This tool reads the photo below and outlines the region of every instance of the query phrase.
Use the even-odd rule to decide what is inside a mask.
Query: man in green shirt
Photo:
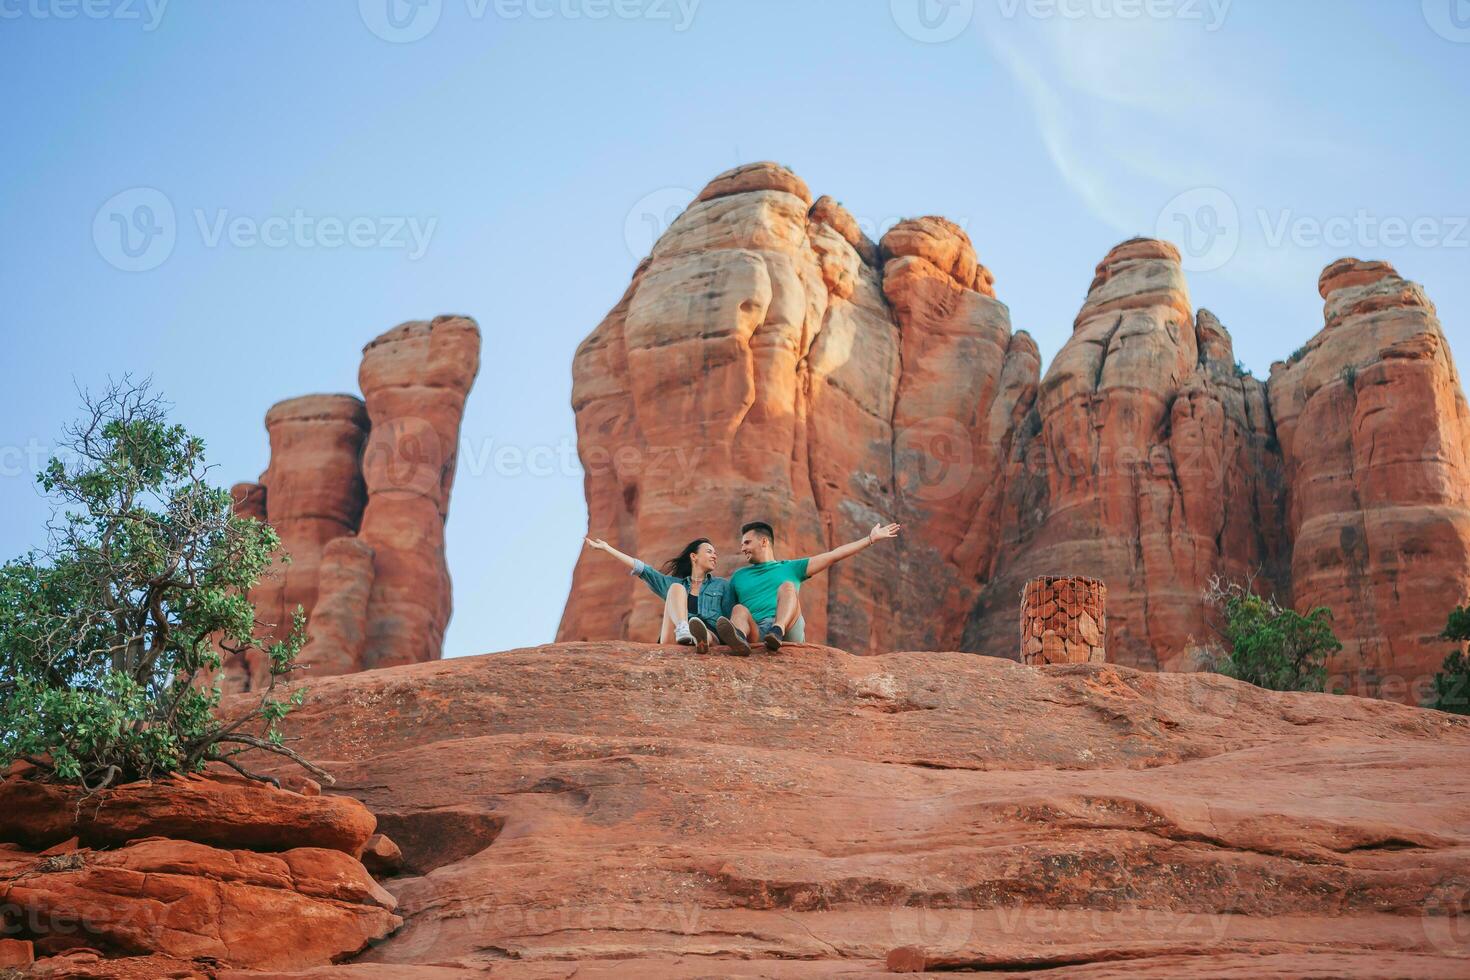
[[[747,654],[751,651],[745,637],[759,637],[770,652],[778,652],[783,641],[804,642],[804,622],[800,608],[799,591],[801,583],[839,561],[865,550],[877,541],[896,537],[901,529],[899,524],[875,525],[866,537],[813,557],[790,560],[776,560],[774,545],[774,530],[768,522],[756,521],[742,526],[741,550],[750,565],[736,571],[730,579],[730,595],[735,604],[729,616],[717,619],[716,631],[722,641],[739,653]]]

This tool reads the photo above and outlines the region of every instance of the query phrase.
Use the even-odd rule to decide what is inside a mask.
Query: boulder
[[[302,847],[329,848],[355,855],[375,831],[375,817],[355,799],[342,796],[308,796],[231,775],[205,776],[176,776],[152,782],[137,782],[104,789],[84,799],[79,788],[18,776],[0,780],[0,838],[37,849],[51,848],[73,838],[90,847],[118,845],[142,837],[168,837],[226,847],[244,847],[260,851],[281,851]]]
[[[392,911],[396,904],[351,856],[335,850],[303,847],[268,855],[242,850],[226,850],[187,841],[147,837],[107,851],[80,850],[68,862],[14,851],[0,851],[0,902],[17,913],[20,925],[39,949],[64,953],[80,940],[95,948],[244,967],[297,968],[329,963],[389,934],[402,922]]]

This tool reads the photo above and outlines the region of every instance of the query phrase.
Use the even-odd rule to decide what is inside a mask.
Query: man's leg
[[[743,605],[737,604],[732,611],[730,618],[733,625],[748,637],[755,636],[757,631],[755,620],[747,608]]]
[[[791,627],[801,615],[801,610],[799,596],[799,589],[796,584],[788,581],[783,583],[778,590],[778,597],[776,617],[776,624],[782,628],[783,632],[789,631]]]
[[[661,643],[675,642],[685,645],[693,645],[695,641],[688,628],[688,600],[687,591],[682,585],[674,584],[670,588],[665,601],[664,624],[660,639]]]
[[[769,652],[775,653],[779,651],[785,638],[785,633],[800,616],[799,590],[794,582],[784,582],[778,589],[776,617],[761,638]]]
[[[716,632],[722,643],[731,648],[736,655],[747,656],[752,652],[746,638],[754,632],[754,622],[748,610],[742,605],[736,605],[732,611],[730,617],[721,616],[716,623]]]

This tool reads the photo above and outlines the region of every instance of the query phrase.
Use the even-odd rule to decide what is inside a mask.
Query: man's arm
[[[825,553],[808,558],[807,577],[811,577],[824,571],[837,562],[865,550],[877,541],[896,537],[901,529],[901,525],[894,523],[887,525],[875,525],[867,537],[844,545]]]

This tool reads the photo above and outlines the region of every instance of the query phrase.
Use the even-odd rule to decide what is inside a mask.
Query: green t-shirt
[[[743,604],[757,621],[774,618],[777,610],[778,589],[785,582],[793,582],[799,590],[801,584],[807,577],[808,559],[780,560],[750,565],[735,572],[730,581],[735,602]]]

